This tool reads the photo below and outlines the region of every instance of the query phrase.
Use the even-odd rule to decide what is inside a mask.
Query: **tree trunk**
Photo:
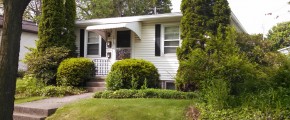
[[[23,13],[30,0],[3,0],[4,8],[4,16],[3,27],[2,38],[0,44],[0,120],[13,120],[14,98],[16,82],[16,78],[18,66],[19,56],[20,44],[20,40],[22,29],[22,19]]]

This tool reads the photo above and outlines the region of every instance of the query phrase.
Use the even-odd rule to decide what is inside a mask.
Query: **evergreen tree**
[[[55,46],[61,46],[63,42],[63,37],[65,21],[64,14],[64,1],[62,0],[42,0],[42,12],[41,19],[39,25],[38,35],[39,39],[37,42],[37,50],[41,52],[45,51],[47,48]]]
[[[229,55],[235,56],[238,50],[236,47],[234,42],[235,38],[233,33],[231,29],[226,30],[228,25],[230,24],[230,13],[231,11],[226,0],[182,0],[181,9],[183,16],[181,20],[181,32],[182,46],[177,49],[177,54],[180,64],[177,75],[176,82],[177,89],[185,91],[193,91],[200,88],[201,81],[205,80],[214,79],[222,79],[226,76],[219,76],[224,75],[217,70],[217,68],[223,68],[226,63],[222,63],[227,60],[228,60],[226,56]]]
[[[65,23],[64,42],[62,46],[66,47],[71,51],[70,54],[70,55],[74,55],[76,48],[75,44],[76,36],[74,30],[75,32],[75,27],[76,11],[76,4],[75,0],[65,0]]]
[[[225,27],[229,25],[230,23],[230,18],[231,12],[228,1],[226,0],[215,0],[215,2],[214,2],[212,7],[213,9],[214,18],[213,19],[214,24],[213,24],[212,28],[209,29],[213,30],[214,35],[215,34],[217,33],[217,29],[220,25],[224,27],[220,29],[223,31],[221,32],[225,32]]]
[[[182,19],[181,20],[181,28],[182,34],[181,32],[182,45],[181,47],[177,49],[177,54],[179,61],[183,60],[188,59],[188,55],[192,50],[196,48],[200,48],[204,49],[204,45],[206,40],[207,33],[210,32],[209,26],[213,26],[213,22],[212,20],[214,16],[212,10],[212,0],[182,0],[181,7],[181,11],[183,15]]]

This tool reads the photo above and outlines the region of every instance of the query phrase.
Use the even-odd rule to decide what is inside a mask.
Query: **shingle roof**
[[[38,31],[38,25],[37,27],[36,23],[29,21],[24,21],[23,19],[22,24],[22,30],[26,32],[37,33]],[[4,20],[3,16],[0,16],[0,25],[1,29],[3,25],[3,20]]]

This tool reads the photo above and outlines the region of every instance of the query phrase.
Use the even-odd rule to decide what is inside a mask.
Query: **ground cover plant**
[[[120,89],[122,90],[110,91],[97,92],[94,94],[94,98],[114,99],[118,99],[135,98],[155,98],[172,99],[192,99],[197,97],[198,96],[196,93],[190,92],[184,92],[173,90],[152,89],[130,90],[132,89],[130,89]]]
[[[84,89],[71,87],[69,86],[47,86],[43,83],[36,79],[36,78],[32,76],[27,75],[22,79],[18,79],[16,83],[16,90],[15,97],[18,99],[28,99],[31,97],[59,97],[69,95],[80,94],[86,92]]]

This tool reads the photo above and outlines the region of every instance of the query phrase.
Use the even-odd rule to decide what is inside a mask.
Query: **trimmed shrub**
[[[108,90],[128,89],[132,89],[149,88],[159,88],[159,74],[157,68],[151,63],[147,61],[140,59],[126,59],[117,62],[112,65],[111,71],[108,76],[106,80]]]
[[[61,63],[57,71],[57,83],[58,85],[71,86],[78,86],[82,85],[88,80],[94,77],[95,73],[95,67],[93,61],[89,60],[91,59],[83,58],[71,58],[67,59],[62,62]]]
[[[196,97],[197,95],[196,93],[190,92],[182,92],[174,90],[170,90],[154,89],[144,89],[138,90],[126,89],[122,89],[120,90],[114,91],[110,91],[96,92],[94,96],[94,98],[98,98],[115,99],[133,98],[156,98],[173,99],[192,99]]]
[[[26,63],[28,67],[27,74],[31,74],[35,76],[38,80],[40,80],[45,83],[49,85],[55,85],[56,83],[56,77],[57,69],[60,63],[65,59],[69,57],[69,52],[71,51],[66,48],[62,47],[50,47],[52,48],[48,48],[43,52],[41,52],[36,49],[31,48],[30,50],[31,52],[27,54],[26,54],[25,58],[24,63]]]

